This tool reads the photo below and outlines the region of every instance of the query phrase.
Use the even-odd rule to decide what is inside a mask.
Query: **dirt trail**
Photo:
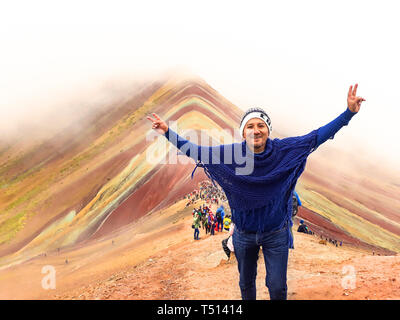
[[[192,240],[191,217],[187,217],[182,222],[185,227],[173,236],[182,237],[183,241],[162,250],[148,258],[145,262],[116,273],[107,279],[78,288],[60,296],[52,297],[58,299],[219,299],[240,299],[237,265],[235,258],[228,262],[221,246],[221,240],[227,237],[227,232],[218,233],[214,236],[206,235],[204,231],[200,231],[200,241]],[[324,245],[319,243],[319,237],[294,232],[296,250],[290,250],[288,273],[288,299],[400,299],[400,256],[374,256],[369,252],[348,247],[336,247],[331,244]],[[265,284],[265,268],[263,259],[260,252],[257,281],[257,299],[270,299]],[[356,279],[353,283],[345,279]],[[356,278],[351,278],[353,273]],[[347,284],[348,288],[342,286]]]
[[[185,202],[181,201],[162,211],[152,213],[134,224],[107,236],[60,252],[49,253],[44,257],[37,257],[26,262],[0,271],[0,299],[176,299],[198,299],[211,300],[240,299],[239,276],[235,258],[228,262],[220,242],[228,236],[227,232],[217,233],[213,236],[207,235],[201,228],[199,241],[193,240],[192,217],[192,207],[185,207]],[[378,256],[369,251],[348,246],[336,247],[329,243],[325,245],[319,243],[320,239],[317,235],[310,235],[294,232],[295,250],[290,250],[288,272],[288,299],[400,299],[400,256]],[[53,290],[44,290],[40,284],[44,276],[41,272],[42,267],[47,265],[54,266],[57,272],[57,288]],[[270,299],[265,285],[265,271],[264,260],[261,253],[258,262],[257,291],[257,299]],[[345,283],[354,287],[344,288]],[[212,206],[215,213],[216,206]],[[66,256],[69,262],[65,263]]]

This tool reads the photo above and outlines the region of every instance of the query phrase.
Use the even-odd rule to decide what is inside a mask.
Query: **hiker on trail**
[[[232,221],[235,225],[233,240],[240,278],[239,283],[242,299],[256,299],[256,280],[258,255],[261,247],[266,263],[266,283],[271,299],[287,299],[287,269],[289,248],[294,248],[291,232],[292,223],[292,195],[297,181],[305,168],[307,158],[323,143],[334,136],[343,126],[347,126],[354,115],[359,112],[362,103],[365,99],[356,95],[358,86],[350,86],[347,96],[347,109],[331,122],[305,135],[285,138],[270,138],[272,128],[270,118],[262,108],[254,108],[247,110],[242,118],[239,129],[243,139],[242,143],[224,144],[217,146],[205,146],[197,145],[185,139],[172,130],[159,116],[153,113],[154,118],[147,116],[152,123],[152,128],[161,134],[186,155],[198,162],[192,174],[198,167],[202,168],[213,183],[217,182],[226,194],[232,213]]]
[[[292,214],[292,218],[297,215],[298,209],[298,207],[302,205],[302,204],[298,195],[296,191],[294,191],[293,194],[292,198],[292,202],[293,206],[292,205],[293,210]]]
[[[223,221],[223,224],[224,230],[229,231],[231,226],[231,219],[230,215],[226,215]]]
[[[294,189],[292,197],[292,221],[295,216],[296,216],[298,211],[298,207],[301,206],[301,202],[299,197],[296,191]],[[290,229],[291,234],[291,238],[293,238],[293,234],[292,227]]]
[[[211,233],[211,226],[209,214],[207,211],[206,218],[206,234]]]
[[[231,252],[234,252],[233,242],[232,241],[232,237],[234,230],[234,225],[232,222],[229,232],[229,237],[223,240],[222,241],[222,246],[224,251],[228,258],[228,262],[230,259]]]
[[[309,228],[308,227],[304,222],[304,220],[300,220],[300,224],[297,231],[298,232],[309,234],[310,234]],[[331,238],[330,241],[328,242],[331,242]]]
[[[230,236],[227,238],[222,240],[222,247],[224,251],[228,258],[228,262],[229,261],[231,252],[227,244],[227,243],[230,238]]]
[[[195,214],[194,218],[193,219],[194,235],[194,240],[199,240],[199,234],[200,222],[200,218],[199,214]]]
[[[221,211],[221,215],[222,221],[225,217],[225,215],[224,206],[221,204],[219,208],[217,209]]]
[[[223,226],[222,221],[223,223],[223,218],[222,214],[223,212],[223,208],[222,206],[220,207],[216,210],[217,229],[218,233],[220,230],[222,233]]]
[[[199,215],[199,219],[200,221],[199,222],[201,223],[202,216],[202,212],[201,207],[197,210],[197,214]]]
[[[233,239],[234,227],[235,227],[234,223],[231,223],[229,231],[230,238],[228,240],[227,245],[231,252],[234,252]]]
[[[210,226],[210,234],[212,235],[216,234],[215,233],[216,220],[215,217],[211,211],[209,213],[209,221],[208,219]]]
[[[206,220],[207,218],[206,213],[203,209],[203,213],[201,217],[202,229],[205,229],[206,228],[206,224],[207,220]]]

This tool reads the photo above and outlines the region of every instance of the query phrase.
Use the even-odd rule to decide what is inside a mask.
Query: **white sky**
[[[4,128],[30,118],[31,111],[45,113],[79,97],[91,102],[107,81],[128,81],[153,75],[175,67],[184,68],[200,76],[229,100],[243,109],[253,106],[264,106],[271,116],[273,127],[293,135],[304,134],[329,122],[345,110],[348,87],[352,84],[359,82],[359,94],[367,100],[346,129],[335,137],[335,145],[358,145],[395,163],[400,163],[399,104],[397,95],[399,90],[400,56],[398,7],[395,1],[206,1],[115,1],[2,1],[0,7],[0,126]]]

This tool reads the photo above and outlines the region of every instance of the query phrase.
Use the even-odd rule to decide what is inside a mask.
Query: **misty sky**
[[[399,103],[397,98],[400,70],[400,48],[398,37],[400,26],[396,1],[236,1],[29,1],[2,1],[0,5],[0,125],[3,130],[31,120],[40,121],[42,115],[50,111],[66,108],[80,101],[89,102],[103,97],[105,84],[123,91],[131,81],[154,77],[158,74],[174,68],[182,69],[200,76],[229,100],[243,109],[254,106],[263,106],[271,116],[274,129],[286,130],[289,135],[305,134],[329,122],[345,110],[347,92],[350,84],[359,83],[359,94],[367,100],[346,129],[335,137],[335,145],[362,145],[363,149],[400,164]]]

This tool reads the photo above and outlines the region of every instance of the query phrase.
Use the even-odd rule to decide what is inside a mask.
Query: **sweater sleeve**
[[[320,145],[329,139],[333,139],[335,134],[344,126],[347,126],[349,122],[356,113],[351,112],[347,107],[345,111],[335,119],[329,123],[324,126],[323,126],[318,129],[317,140],[317,144],[315,148],[315,149]]]
[[[168,140],[170,142],[176,147],[184,154],[189,157],[190,157],[196,161],[200,161],[206,164],[212,163],[212,157],[213,151],[215,155],[215,150],[220,148],[219,146],[215,147],[205,146],[200,146],[185,139],[169,128],[167,132],[164,135]]]

